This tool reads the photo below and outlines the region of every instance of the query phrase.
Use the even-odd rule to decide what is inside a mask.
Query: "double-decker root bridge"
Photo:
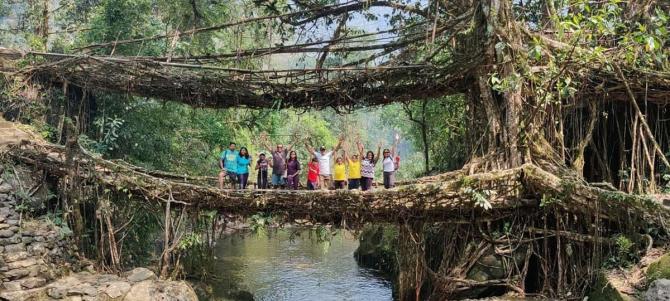
[[[526,14],[530,6],[502,0],[471,1],[419,1],[416,6],[392,1],[348,1],[321,6],[297,2],[284,12],[170,33],[112,41],[101,41],[64,53],[0,48],[0,72],[5,79],[2,83],[17,103],[46,102],[40,94],[63,94],[69,110],[60,116],[76,124],[61,129],[62,146],[26,139],[0,138],[3,158],[45,173],[58,187],[76,216],[82,199],[102,200],[93,207],[104,214],[107,199],[160,204],[165,207],[165,230],[170,228],[172,209],[193,210],[205,209],[246,216],[262,212],[285,217],[284,221],[307,220],[348,226],[387,221],[398,226],[399,295],[401,300],[441,300],[471,296],[464,292],[535,294],[562,299],[582,299],[607,257],[617,256],[618,241],[633,242],[629,252],[640,256],[648,246],[667,238],[670,213],[654,196],[667,181],[663,176],[670,168],[666,155],[670,145],[670,74],[668,66],[665,37],[638,44],[641,34],[628,28],[662,32],[667,23],[652,24],[652,12],[667,12],[667,1],[593,2],[586,13],[577,4],[554,8],[554,1],[547,1],[546,14]],[[116,93],[184,103],[193,107],[309,110],[329,108],[342,112],[373,106],[462,94],[465,108],[463,131],[469,162],[460,170],[400,183],[395,188],[370,191],[219,190],[202,178],[146,170],[128,164],[91,155],[79,146],[75,137],[85,132],[99,93]],[[300,31],[316,23],[335,24],[332,39],[267,45],[254,49],[239,48],[229,53],[172,53],[180,38],[266,22]],[[343,32],[352,14],[367,13],[370,7],[385,7],[406,21],[376,32]],[[276,54],[318,53],[317,62],[307,68],[278,70],[240,68],[240,62],[250,62]],[[597,34],[590,21],[566,32],[561,18],[597,12],[622,11],[615,33]],[[155,43],[174,45],[161,56],[141,56],[125,46]],[[163,267],[168,266],[177,236],[166,231]],[[335,66],[323,66],[331,53],[357,54]],[[103,257],[118,265],[113,251]],[[115,233],[109,217],[108,233]]]
[[[533,164],[524,164],[519,167],[488,172],[469,172],[469,165],[460,170],[400,183],[397,187],[366,192],[339,190],[331,191],[243,190],[219,189],[209,184],[207,177],[193,177],[143,169],[117,160],[106,160],[89,154],[75,143],[59,146],[15,135],[21,138],[3,140],[5,144],[1,157],[44,173],[45,177],[59,183],[60,193],[74,193],[77,198],[113,198],[122,202],[150,202],[165,207],[167,219],[173,210],[195,212],[217,210],[220,214],[248,216],[263,212],[279,217],[282,222],[309,221],[357,228],[366,223],[390,223],[398,225],[400,232],[397,249],[401,299],[412,299],[418,289],[430,283],[431,295],[452,299],[475,294],[486,288],[513,292],[517,294],[536,293],[564,289],[571,294],[583,295],[600,263],[609,254],[617,252],[617,238],[624,234],[642,249],[654,243],[646,230],[657,229],[656,237],[668,234],[666,225],[670,212],[656,200],[590,184],[571,176],[559,177]],[[481,279],[482,270],[490,269],[493,263],[495,273]],[[169,256],[163,258],[163,267],[169,266]],[[567,263],[571,264],[570,270],[558,267]]]

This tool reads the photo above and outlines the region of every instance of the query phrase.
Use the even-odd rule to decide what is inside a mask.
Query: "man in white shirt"
[[[309,153],[312,153],[317,159],[319,163],[319,181],[321,184],[321,189],[326,190],[330,188],[332,180],[331,173],[331,159],[333,154],[339,150],[344,139],[343,136],[339,136],[337,145],[331,150],[329,151],[326,150],[325,146],[321,146],[318,152],[305,141],[305,146]]]

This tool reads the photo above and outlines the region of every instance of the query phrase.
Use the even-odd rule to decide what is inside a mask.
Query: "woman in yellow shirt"
[[[333,172],[333,178],[335,186],[335,189],[344,189],[346,186],[347,181],[346,174],[346,167],[345,165],[342,157],[338,157],[334,166]]]
[[[358,155],[354,153],[350,159],[345,149],[344,156],[348,164],[348,189],[352,190],[360,188],[361,174],[361,162]]]

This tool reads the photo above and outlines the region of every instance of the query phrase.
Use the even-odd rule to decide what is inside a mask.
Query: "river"
[[[393,301],[391,280],[385,278],[375,271],[357,266],[353,254],[358,246],[358,240],[349,232],[339,231],[327,241],[319,241],[313,231],[305,230],[270,230],[259,233],[231,234],[223,237],[217,242],[214,252],[214,260],[210,268],[215,277],[208,281],[212,291],[207,300],[233,300],[238,301],[255,300],[316,300],[321,301],[342,300]]]

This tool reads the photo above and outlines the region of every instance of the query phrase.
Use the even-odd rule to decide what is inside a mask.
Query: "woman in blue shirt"
[[[239,189],[246,189],[247,184],[249,175],[249,167],[251,164],[251,158],[246,147],[242,147],[239,152],[239,156],[237,159],[237,172],[239,179]]]

